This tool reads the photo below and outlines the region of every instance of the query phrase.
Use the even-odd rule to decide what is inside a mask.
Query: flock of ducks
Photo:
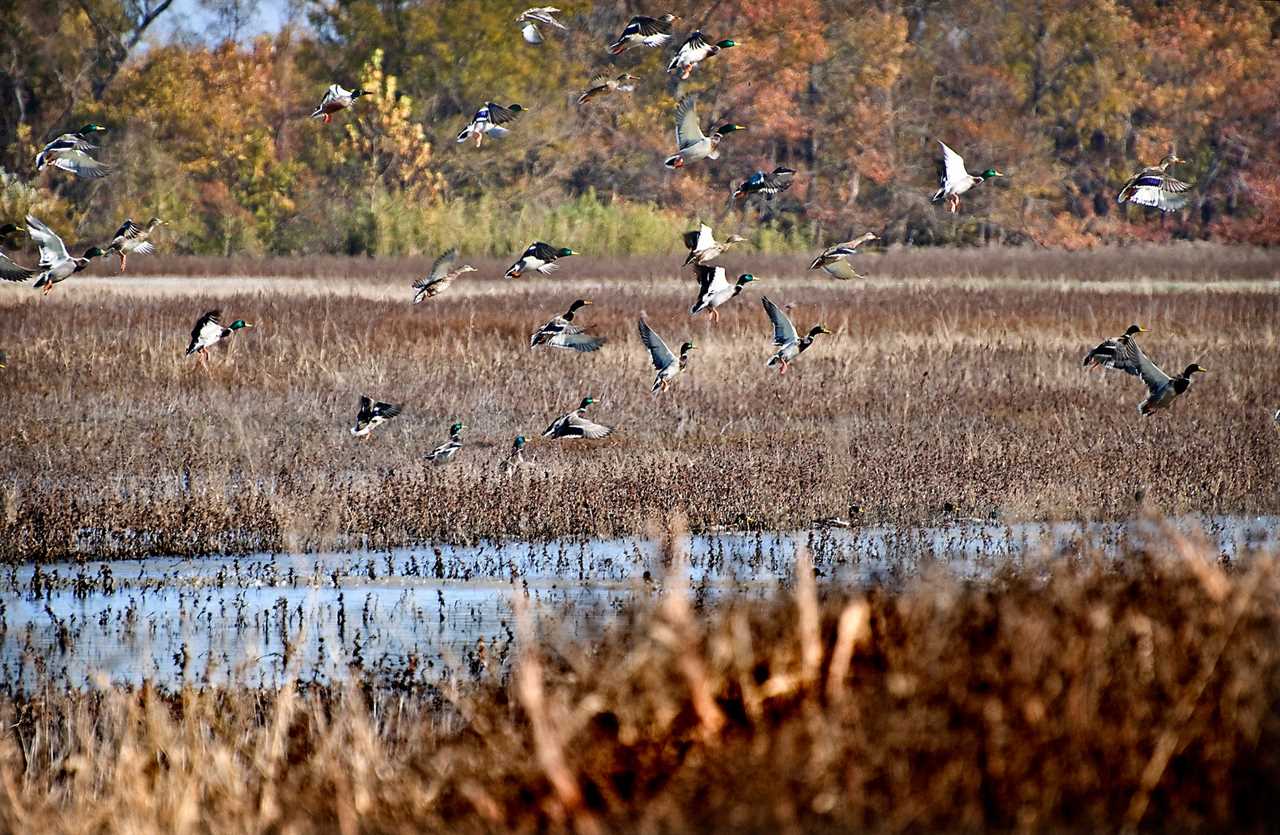
[[[117,254],[120,273],[125,271],[128,255],[153,253],[152,233],[166,221],[153,217],[145,227],[126,219],[106,245],[90,247],[81,257],[71,256],[61,238],[38,218],[27,214],[25,226],[0,225],[0,241],[23,232],[39,247],[40,260],[36,268],[23,267],[0,252],[0,279],[17,282],[32,279],[47,295],[56,284],[85,269],[94,258]],[[1141,377],[1149,392],[1138,408],[1143,416],[1168,407],[1189,388],[1192,375],[1206,370],[1194,362],[1173,378],[1147,358],[1134,337],[1145,330],[1135,324],[1118,337],[1104,341],[1084,357],[1084,368],[1103,367]],[[689,315],[707,312],[712,322],[719,321],[719,309],[740,295],[757,278],[744,273],[731,282],[724,268],[712,262],[746,239],[735,234],[719,241],[706,223],[682,236],[688,252],[683,265],[693,268],[699,287]],[[668,169],[681,169],[707,159],[718,160],[723,139],[748,127],[729,121],[703,128],[694,95],[682,97],[675,111],[675,151],[662,162]],[[108,129],[94,122],[53,139],[36,155],[36,171],[52,167],[82,178],[101,178],[112,169],[94,158],[93,136]],[[1169,167],[1184,161],[1170,153],[1155,166],[1142,169],[1126,182],[1117,200],[1171,212],[1184,207],[1191,185],[1169,175]],[[765,296],[760,299],[772,329],[772,354],[765,365],[783,374],[829,328],[818,322],[802,336],[783,309]],[[608,338],[591,335],[574,317],[592,301],[580,298],[532,333],[529,348],[549,347],[587,353],[599,350]],[[993,167],[971,175],[961,155],[940,140],[939,187],[931,198],[957,213],[961,196],[987,181],[1006,176]],[[636,326],[654,368],[653,394],[665,393],[688,366],[695,343],[686,340],[676,354],[642,316]],[[669,13],[655,17],[634,15],[607,50],[615,56],[635,47],[660,48],[670,42],[677,16]],[[507,137],[525,106],[486,101],[457,136],[458,144]],[[734,39],[715,40],[698,31],[690,33],[667,64],[667,73],[686,81],[701,63],[737,45]],[[224,327],[220,309],[203,313],[195,323],[186,353],[207,368],[208,349],[253,324],[239,318]],[[585,416],[597,400],[585,396],[578,407],[556,418],[541,435],[550,439],[604,439],[614,430]],[[437,297],[474,266],[457,264],[459,253],[453,248],[437,258],[426,276],[412,284],[414,305]],[[570,248],[535,240],[503,275],[512,280],[530,273],[552,275],[561,259],[579,254]],[[849,263],[862,245],[879,238],[869,232],[824,249],[808,267],[842,280],[863,278]],[[758,196],[768,201],[791,188],[797,171],[780,165],[770,172],[756,171],[731,192],[735,202]],[[543,30],[566,30],[556,7],[527,8],[514,19],[525,43],[544,44]],[[402,413],[402,406],[361,396],[352,435],[362,437]],[[310,116],[329,124],[339,112],[354,107],[369,91],[331,84]],[[639,77],[626,72],[594,75],[577,100],[580,106],[607,95],[633,92]],[[432,463],[447,464],[458,458],[465,423],[452,423],[447,441],[425,456]],[[501,467],[508,473],[520,470],[527,439],[518,435]]]

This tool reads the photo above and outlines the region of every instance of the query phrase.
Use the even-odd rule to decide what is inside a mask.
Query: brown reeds
[[[0,698],[0,831],[53,833],[138,832],[839,831],[1268,831],[1273,818],[1269,791],[1280,779],[1280,722],[1273,708],[1280,695],[1280,579],[1274,557],[1253,556],[1226,567],[1211,553],[1173,539],[1109,563],[1087,558],[1004,572],[991,583],[965,584],[937,574],[894,589],[844,589],[814,581],[801,560],[792,591],[764,600],[730,598],[703,612],[673,602],[681,585],[660,583],[657,599],[621,616],[600,643],[560,637],[548,612],[524,613],[512,669],[435,680],[425,671],[399,689],[306,685],[275,691],[187,687],[175,692],[115,687],[67,692],[51,689]]]
[[[1147,253],[1025,254],[1025,272],[1012,284],[980,277],[1010,272],[1018,254],[947,255],[963,268],[927,262],[944,277],[847,283],[816,278],[801,267],[771,274],[745,256],[730,267],[756,270],[771,298],[790,304],[801,328],[820,321],[834,329],[783,378],[764,368],[771,336],[754,289],[725,307],[718,326],[686,314],[695,289],[687,278],[661,278],[641,265],[568,260],[559,277],[510,282],[468,275],[432,304],[411,305],[409,283],[381,279],[139,279],[68,282],[46,300],[24,288],[0,288],[0,344],[10,359],[0,375],[0,403],[11,418],[0,425],[0,553],[9,560],[386,547],[425,541],[639,534],[650,515],[682,510],[691,528],[788,529],[851,512],[863,524],[920,524],[946,516],[1022,519],[1126,517],[1140,507],[1163,513],[1275,513],[1279,506],[1280,436],[1270,418],[1280,404],[1280,296],[1257,283],[1199,282],[1194,258],[1148,286],[1058,280],[1114,263],[1117,275],[1139,273]],[[1084,351],[1136,320],[1151,329],[1143,345],[1168,370],[1196,360],[1211,369],[1169,413],[1141,420],[1135,408],[1145,391],[1135,378],[1079,368]],[[700,349],[671,392],[650,397],[648,359],[633,334],[640,310],[670,339],[694,338]],[[581,320],[612,340],[594,355],[528,349],[528,333],[580,296],[594,301]],[[182,355],[195,317],[213,306],[257,324],[216,349],[207,374]],[[602,401],[592,411],[617,431],[602,443],[541,442],[541,428],[589,393]],[[404,414],[359,443],[347,433],[360,393],[406,405]],[[450,467],[433,467],[422,459],[456,419],[467,423],[466,446]],[[497,478],[497,465],[517,433],[531,438],[525,478]]]

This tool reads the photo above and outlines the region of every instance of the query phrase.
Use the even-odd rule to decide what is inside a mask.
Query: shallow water
[[[981,582],[1003,567],[1085,552],[1113,555],[1162,535],[1152,523],[1027,523],[1008,526],[977,520],[957,520],[938,527],[901,529],[870,527],[777,533],[709,533],[683,538],[687,569],[672,573],[656,543],[635,539],[415,547],[384,552],[120,561],[13,568],[0,575],[0,686],[15,688],[53,679],[76,687],[106,678],[126,682],[235,681],[272,686],[296,678],[326,680],[353,665],[393,676],[428,667],[466,673],[501,662],[514,639],[513,597],[526,595],[534,615],[551,614],[542,624],[583,638],[598,634],[622,607],[678,584],[703,603],[730,595],[767,597],[790,580],[797,547],[808,547],[821,581],[851,590],[874,584],[897,583],[930,569]],[[1280,547],[1280,517],[1213,517],[1173,522],[1182,533],[1206,538],[1225,558]]]

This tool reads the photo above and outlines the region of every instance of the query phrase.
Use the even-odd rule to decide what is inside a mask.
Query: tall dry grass
[[[1263,285],[1200,281],[1201,264],[1160,262],[1161,284],[1140,287],[1113,280],[1096,286],[1072,279],[1100,267],[1102,255],[1028,254],[1021,274],[1012,270],[1019,256],[1001,252],[985,263],[957,257],[943,279],[845,283],[815,278],[793,264],[775,272],[749,254],[727,262],[732,271],[755,270],[764,280],[726,308],[718,326],[686,314],[696,288],[667,263],[567,260],[559,278],[508,282],[488,278],[502,264],[490,263],[434,303],[411,306],[407,277],[366,278],[361,260],[341,262],[349,277],[251,281],[182,279],[70,280],[46,300],[26,288],[0,288],[0,344],[8,353],[0,404],[12,418],[0,425],[0,553],[10,560],[390,546],[423,540],[637,534],[649,515],[681,510],[694,528],[787,529],[858,506],[865,522],[916,524],[947,515],[1025,519],[1124,517],[1140,505],[1165,513],[1276,513],[1280,439],[1271,420],[1280,398],[1280,295]],[[1136,320],[1151,329],[1143,344],[1168,371],[1196,360],[1211,369],[1170,412],[1144,421],[1135,410],[1145,391],[1133,377],[1080,370],[1083,352]],[[518,432],[531,438],[587,393],[601,399],[594,416],[618,430],[604,443],[533,443],[526,478],[500,479],[496,465]],[[792,304],[800,327],[822,321],[834,329],[783,378],[764,369],[771,335],[757,296]],[[595,299],[583,320],[612,341],[592,356],[528,350],[528,333],[580,295]],[[651,367],[634,331],[641,312],[669,342],[698,342],[690,370],[661,398],[650,397]],[[182,356],[194,318],[213,306],[258,324],[215,352],[209,375]],[[404,415],[361,443],[346,432],[361,393],[405,404]],[[467,422],[466,446],[455,465],[438,469],[422,460],[455,420]],[[1106,257],[1119,274],[1142,272],[1146,254],[1113,252]],[[1270,256],[1233,255],[1247,278]]]
[[[1280,722],[1273,707],[1280,696],[1280,584],[1275,557],[1255,556],[1230,567],[1186,541],[1174,540],[1110,564],[1089,558],[1006,572],[989,584],[964,584],[941,575],[867,592],[824,585],[800,559],[791,589],[766,600],[730,600],[708,612],[676,592],[623,614],[599,644],[568,636],[550,620],[523,615],[515,654],[467,676],[419,671],[389,687],[366,681],[278,690],[114,688],[65,692],[52,689],[0,697],[0,830],[14,832],[521,832],[1106,831],[1263,832],[1273,829],[1271,791],[1280,779]],[[678,573],[680,553],[666,554]]]

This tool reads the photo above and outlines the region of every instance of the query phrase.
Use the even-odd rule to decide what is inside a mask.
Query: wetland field
[[[1089,251],[892,251],[859,260],[868,280],[844,283],[807,271],[804,257],[734,255],[724,266],[759,278],[712,322],[687,315],[697,285],[665,259],[566,258],[555,276],[502,281],[503,263],[482,259],[440,297],[412,306],[410,286],[430,260],[133,258],[129,274],[73,277],[45,299],[28,287],[0,286],[0,651],[0,831],[272,832],[1160,830],[1267,831],[1266,792],[1280,782],[1280,562],[1280,257],[1268,250],[1180,245]],[[1081,369],[1084,353],[1136,321],[1149,356],[1171,373],[1194,361],[1208,369],[1170,411],[1141,418],[1142,383],[1118,372]],[[771,333],[759,296],[787,306],[799,329],[831,328],[783,377],[767,367]],[[529,333],[578,298],[592,300],[577,320],[609,341],[595,354],[529,348]],[[696,343],[688,370],[660,397],[635,325],[641,314],[671,344]],[[253,324],[211,351],[207,371],[183,355],[194,320],[211,308]],[[544,441],[541,430],[588,395],[611,436],[599,441]],[[350,435],[360,394],[404,407],[367,439]],[[465,446],[446,467],[424,459],[459,421]],[[527,436],[526,465],[512,476],[499,470],[516,434]]]

